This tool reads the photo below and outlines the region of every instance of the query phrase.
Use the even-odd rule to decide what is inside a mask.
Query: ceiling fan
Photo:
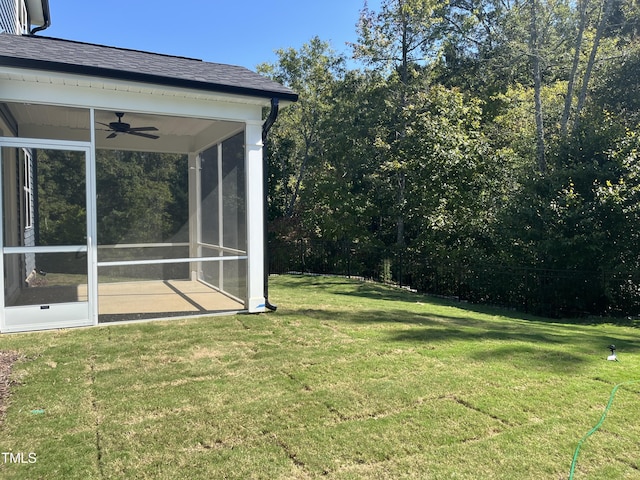
[[[113,132],[105,138],[109,139],[114,138],[119,134],[127,134],[139,136],[152,139],[158,139],[160,136],[144,133],[141,132],[153,131],[157,131],[158,129],[152,126],[144,127],[131,127],[131,125],[122,121],[124,114],[123,112],[114,112],[118,119],[118,121],[111,122],[108,124],[97,122],[107,127]]]

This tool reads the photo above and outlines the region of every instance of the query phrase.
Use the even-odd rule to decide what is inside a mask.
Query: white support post
[[[5,289],[4,272],[5,268],[4,261],[4,255],[2,251],[4,247],[4,215],[0,214],[0,334],[6,331],[5,321]],[[3,160],[3,150],[0,146],[0,212],[3,212],[4,208],[4,178],[6,173],[5,168],[5,163]]]
[[[222,141],[217,146],[217,167],[218,175],[217,173],[218,183],[217,187],[218,201],[218,239],[217,241],[219,246],[224,247],[224,183],[222,161],[223,163],[223,154]],[[224,263],[221,263],[218,272],[218,283],[217,287],[222,291],[225,291],[224,284]],[[223,255],[223,251],[218,251],[218,255]]]
[[[264,292],[264,229],[263,164],[262,122],[247,122],[245,131],[246,157],[246,164],[247,220],[247,249],[248,253],[247,284],[247,309],[251,314],[266,311]]]
[[[189,153],[188,158],[188,165],[189,171],[188,175],[189,207],[189,257],[193,258],[200,257],[199,244],[201,240],[201,228],[200,224],[201,212],[200,171],[200,158],[198,154],[193,153]],[[190,277],[193,282],[199,280],[200,262],[192,262],[190,265]]]
[[[94,326],[99,324],[99,298],[98,267],[97,269],[98,257],[97,218],[97,203],[96,152],[95,117],[95,109],[90,108],[90,136],[90,147],[86,151],[86,157],[85,161],[86,169],[86,198],[87,220],[87,239],[88,283],[87,288],[89,315],[89,319]]]

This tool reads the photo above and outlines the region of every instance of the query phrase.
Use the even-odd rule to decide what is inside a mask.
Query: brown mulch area
[[[12,383],[10,378],[12,366],[21,356],[16,352],[8,351],[0,351],[0,424],[2,421],[7,407],[10,390]]]

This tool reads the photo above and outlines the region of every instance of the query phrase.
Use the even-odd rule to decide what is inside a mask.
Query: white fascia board
[[[109,110],[136,111],[142,113],[191,117],[233,121],[262,120],[262,108],[269,105],[268,99],[233,95],[124,81],[22,69],[0,67],[0,99],[7,101],[26,102],[68,106],[87,107]]]

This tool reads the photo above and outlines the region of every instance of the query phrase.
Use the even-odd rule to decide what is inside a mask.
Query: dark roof
[[[205,62],[201,60],[59,39],[41,36],[0,34],[0,66],[6,66],[67,73],[132,81],[231,94],[296,101],[298,97],[296,93],[284,86],[243,67]]]

